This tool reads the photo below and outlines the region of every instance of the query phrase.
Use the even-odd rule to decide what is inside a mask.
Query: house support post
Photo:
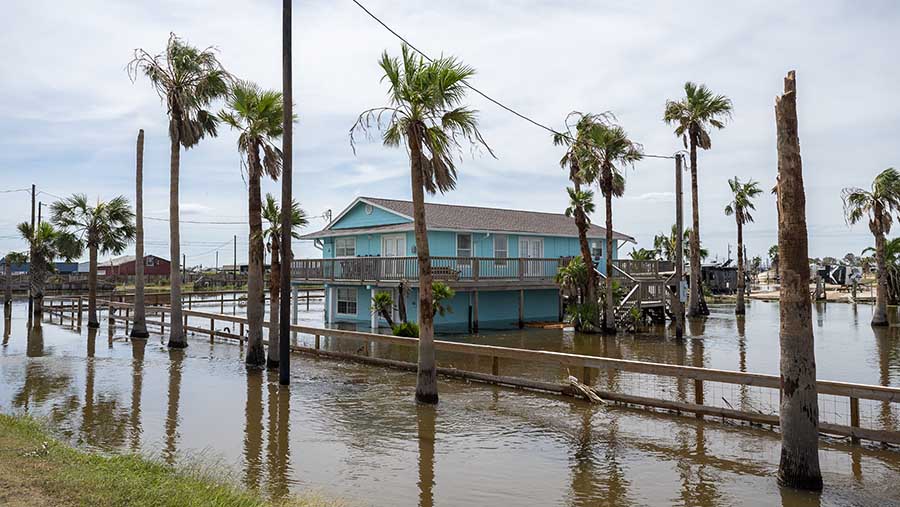
[[[524,289],[520,289],[519,292],[518,315],[518,326],[520,329],[524,327]]]
[[[472,325],[474,334],[478,332],[479,324],[479,306],[478,304],[479,294],[477,289],[473,291],[473,325]]]
[[[292,289],[292,316],[291,323],[296,325],[298,321],[298,306],[299,290],[295,285]]]
[[[334,323],[334,315],[333,308],[335,304],[335,292],[334,287],[330,286],[326,288],[327,301],[326,310],[327,323],[330,325]]]
[[[373,305],[370,310],[371,328],[374,332],[378,327],[378,315]],[[370,301],[374,301],[376,294],[377,290],[375,286],[372,286],[370,290],[371,292],[371,297]]]

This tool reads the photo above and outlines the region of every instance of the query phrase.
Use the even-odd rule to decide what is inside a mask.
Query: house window
[[[597,259],[603,257],[602,244],[601,240],[591,240],[590,244],[591,248],[591,254],[592,258]]]
[[[508,258],[508,236],[503,234],[493,235],[493,246],[495,261],[495,265],[500,266],[505,266],[507,263],[506,258]]]
[[[335,238],[335,257],[354,257],[356,254],[356,238],[352,237],[347,237],[343,238]]]
[[[149,257],[145,257],[145,266],[154,266],[156,265],[155,260],[155,258],[151,257],[147,256]]]
[[[337,314],[342,315],[351,315],[355,316],[357,313],[357,288],[353,287],[354,288],[337,288]]]
[[[471,262],[468,259],[472,257],[473,252],[472,247],[472,238],[471,234],[461,234],[457,234],[457,257],[462,259],[457,262],[462,265],[467,265]]]

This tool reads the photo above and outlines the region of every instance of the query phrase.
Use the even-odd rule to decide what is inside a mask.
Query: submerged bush
[[[395,336],[407,337],[411,337],[418,338],[419,334],[419,326],[415,323],[407,322],[403,322],[396,325],[392,326],[392,331]]]

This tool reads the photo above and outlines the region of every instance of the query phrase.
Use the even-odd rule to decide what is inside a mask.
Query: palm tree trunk
[[[875,257],[877,268],[876,301],[873,315],[871,323],[872,326],[885,326],[889,325],[887,314],[887,296],[888,278],[887,267],[885,259],[885,236],[878,232],[875,236]]]
[[[585,292],[582,296],[583,300],[582,303],[589,303],[597,305],[599,299],[597,295],[597,291],[599,287],[599,276],[595,268],[587,235],[589,230],[589,226],[586,215],[582,208],[577,208],[575,215],[576,226],[578,230],[581,255],[584,262],[587,274],[587,286]],[[593,323],[595,329],[582,329],[581,331],[594,332],[599,326],[599,316],[598,314]],[[580,183],[575,179],[573,183],[576,193],[580,192]]]
[[[178,136],[178,121],[174,115],[170,125],[170,202],[169,207],[170,229],[170,329],[168,347],[175,348],[187,348],[187,342],[183,327],[183,322],[181,294],[181,262],[179,216],[179,179],[180,157],[180,144]]]
[[[616,330],[615,313],[615,302],[613,299],[613,263],[612,259],[613,247],[613,229],[612,206],[612,177],[608,174],[608,192],[605,193],[606,221],[605,269],[607,276],[605,286],[605,314],[603,326],[604,332],[608,334],[615,334]]]
[[[269,336],[266,365],[268,369],[278,369],[280,358],[280,335],[279,331],[280,327],[280,271],[281,267],[280,258],[280,239],[277,234],[273,234],[271,241],[271,266],[269,282],[270,302],[270,317]]]
[[[95,238],[91,238],[89,248],[89,265],[88,288],[88,328],[99,328],[99,320],[97,314],[97,308],[96,293],[97,289],[98,251]]]
[[[735,315],[743,315],[746,313],[744,296],[745,288],[745,282],[743,250],[743,246],[742,223],[740,219],[737,219],[737,267],[737,290]],[[735,217],[742,215],[736,208]]]
[[[12,267],[9,258],[6,258],[5,263],[5,287],[4,306],[10,306],[12,299]]]
[[[144,292],[144,244],[143,221],[143,200],[142,196],[144,131],[140,128],[137,141],[136,170],[136,188],[135,201],[136,223],[135,264],[134,320],[130,335],[133,338],[148,338],[149,334],[146,327]]]
[[[701,288],[702,282],[700,251],[699,228],[699,207],[697,161],[697,149],[696,142],[692,139],[690,144],[691,176],[692,218],[692,230],[690,238],[690,283],[688,316],[692,317],[701,316],[702,314],[700,301],[702,296],[702,292]]]
[[[263,249],[261,207],[261,169],[258,152],[258,146],[252,146],[248,152],[249,180],[248,178],[249,196],[248,200],[249,206],[249,260],[247,305],[248,333],[248,348],[245,361],[248,367],[259,367],[264,365],[266,361],[265,351],[262,343],[264,311],[263,272]]]
[[[779,271],[781,279],[780,300],[780,365],[782,392],[779,416],[782,439],[782,446],[778,477],[779,484],[800,489],[822,490],[822,480],[818,457],[818,412],[815,356],[809,288],[808,240],[805,210],[805,199],[797,124],[794,73],[792,70],[785,80],[785,94],[775,99],[778,158],[777,202],[779,229]]]
[[[420,159],[422,155],[420,138],[413,127],[409,140],[411,163],[411,179],[416,247],[419,273],[419,316],[419,336],[417,382],[415,398],[419,403],[434,404],[438,403],[438,396],[434,342],[434,323],[432,279],[425,210],[423,178]]]

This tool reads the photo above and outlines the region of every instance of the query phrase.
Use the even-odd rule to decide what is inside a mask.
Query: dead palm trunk
[[[142,196],[144,131],[140,128],[137,141],[136,170],[136,193],[135,197],[136,225],[135,270],[134,319],[130,335],[133,338],[148,338],[149,334],[146,327],[144,292],[144,245],[143,222],[143,203]]]
[[[255,145],[248,150],[248,157],[249,177],[248,181],[249,195],[249,242],[247,312],[248,326],[248,348],[245,363],[250,367],[258,367],[265,364],[266,358],[262,341],[264,313],[263,268],[263,249],[261,207],[261,178],[262,170],[259,158],[259,147]]]
[[[887,268],[885,258],[885,236],[879,231],[873,231],[875,238],[875,257],[877,268],[876,301],[873,315],[871,323],[872,326],[886,326],[889,324],[887,316],[887,298],[888,276]]]
[[[745,290],[744,258],[743,254],[742,215],[742,210],[738,206],[735,210],[735,215],[737,218],[737,262],[737,290],[735,315],[743,315],[746,313],[744,296]]]
[[[779,416],[782,439],[782,446],[778,477],[779,484],[800,489],[822,490],[822,480],[818,457],[818,413],[815,357],[809,288],[808,240],[805,212],[805,199],[797,122],[795,76],[794,71],[790,71],[784,82],[784,94],[776,99],[775,109],[776,113],[778,164],[777,201],[779,228],[779,271],[781,278],[780,301],[780,364],[782,393]]]
[[[608,334],[615,334],[616,330],[615,313],[615,302],[613,299],[613,262],[612,258],[613,248],[612,188],[612,176],[609,169],[607,168],[604,175],[604,185],[606,186],[605,199],[606,223],[605,270],[607,276],[605,286],[605,313],[603,327],[604,332]]]
[[[91,238],[89,242],[89,264],[88,287],[88,328],[99,328],[99,320],[97,314],[97,303],[96,299],[97,283],[98,257],[98,253],[96,243],[96,238]]]
[[[271,245],[271,266],[269,282],[270,304],[270,317],[269,336],[266,365],[268,369],[277,369],[280,361],[280,286],[280,271],[281,267],[280,256],[280,241],[279,234],[272,234]]]
[[[181,292],[181,264],[179,214],[179,186],[180,146],[179,131],[180,115],[179,111],[173,111],[169,131],[171,143],[170,148],[170,202],[169,206],[170,244],[170,322],[168,348],[187,348],[187,342],[183,327]]]
[[[701,268],[699,230],[699,206],[697,160],[697,146],[695,138],[692,132],[690,141],[691,177],[692,219],[692,229],[690,237],[690,284],[688,317],[702,316],[701,303],[702,293]]]
[[[424,186],[421,162],[422,155],[419,127],[414,125],[408,135],[409,140],[411,163],[411,179],[416,247],[419,275],[419,316],[419,336],[417,382],[415,398],[419,403],[436,404],[438,400],[434,339],[432,279],[424,200]]]

